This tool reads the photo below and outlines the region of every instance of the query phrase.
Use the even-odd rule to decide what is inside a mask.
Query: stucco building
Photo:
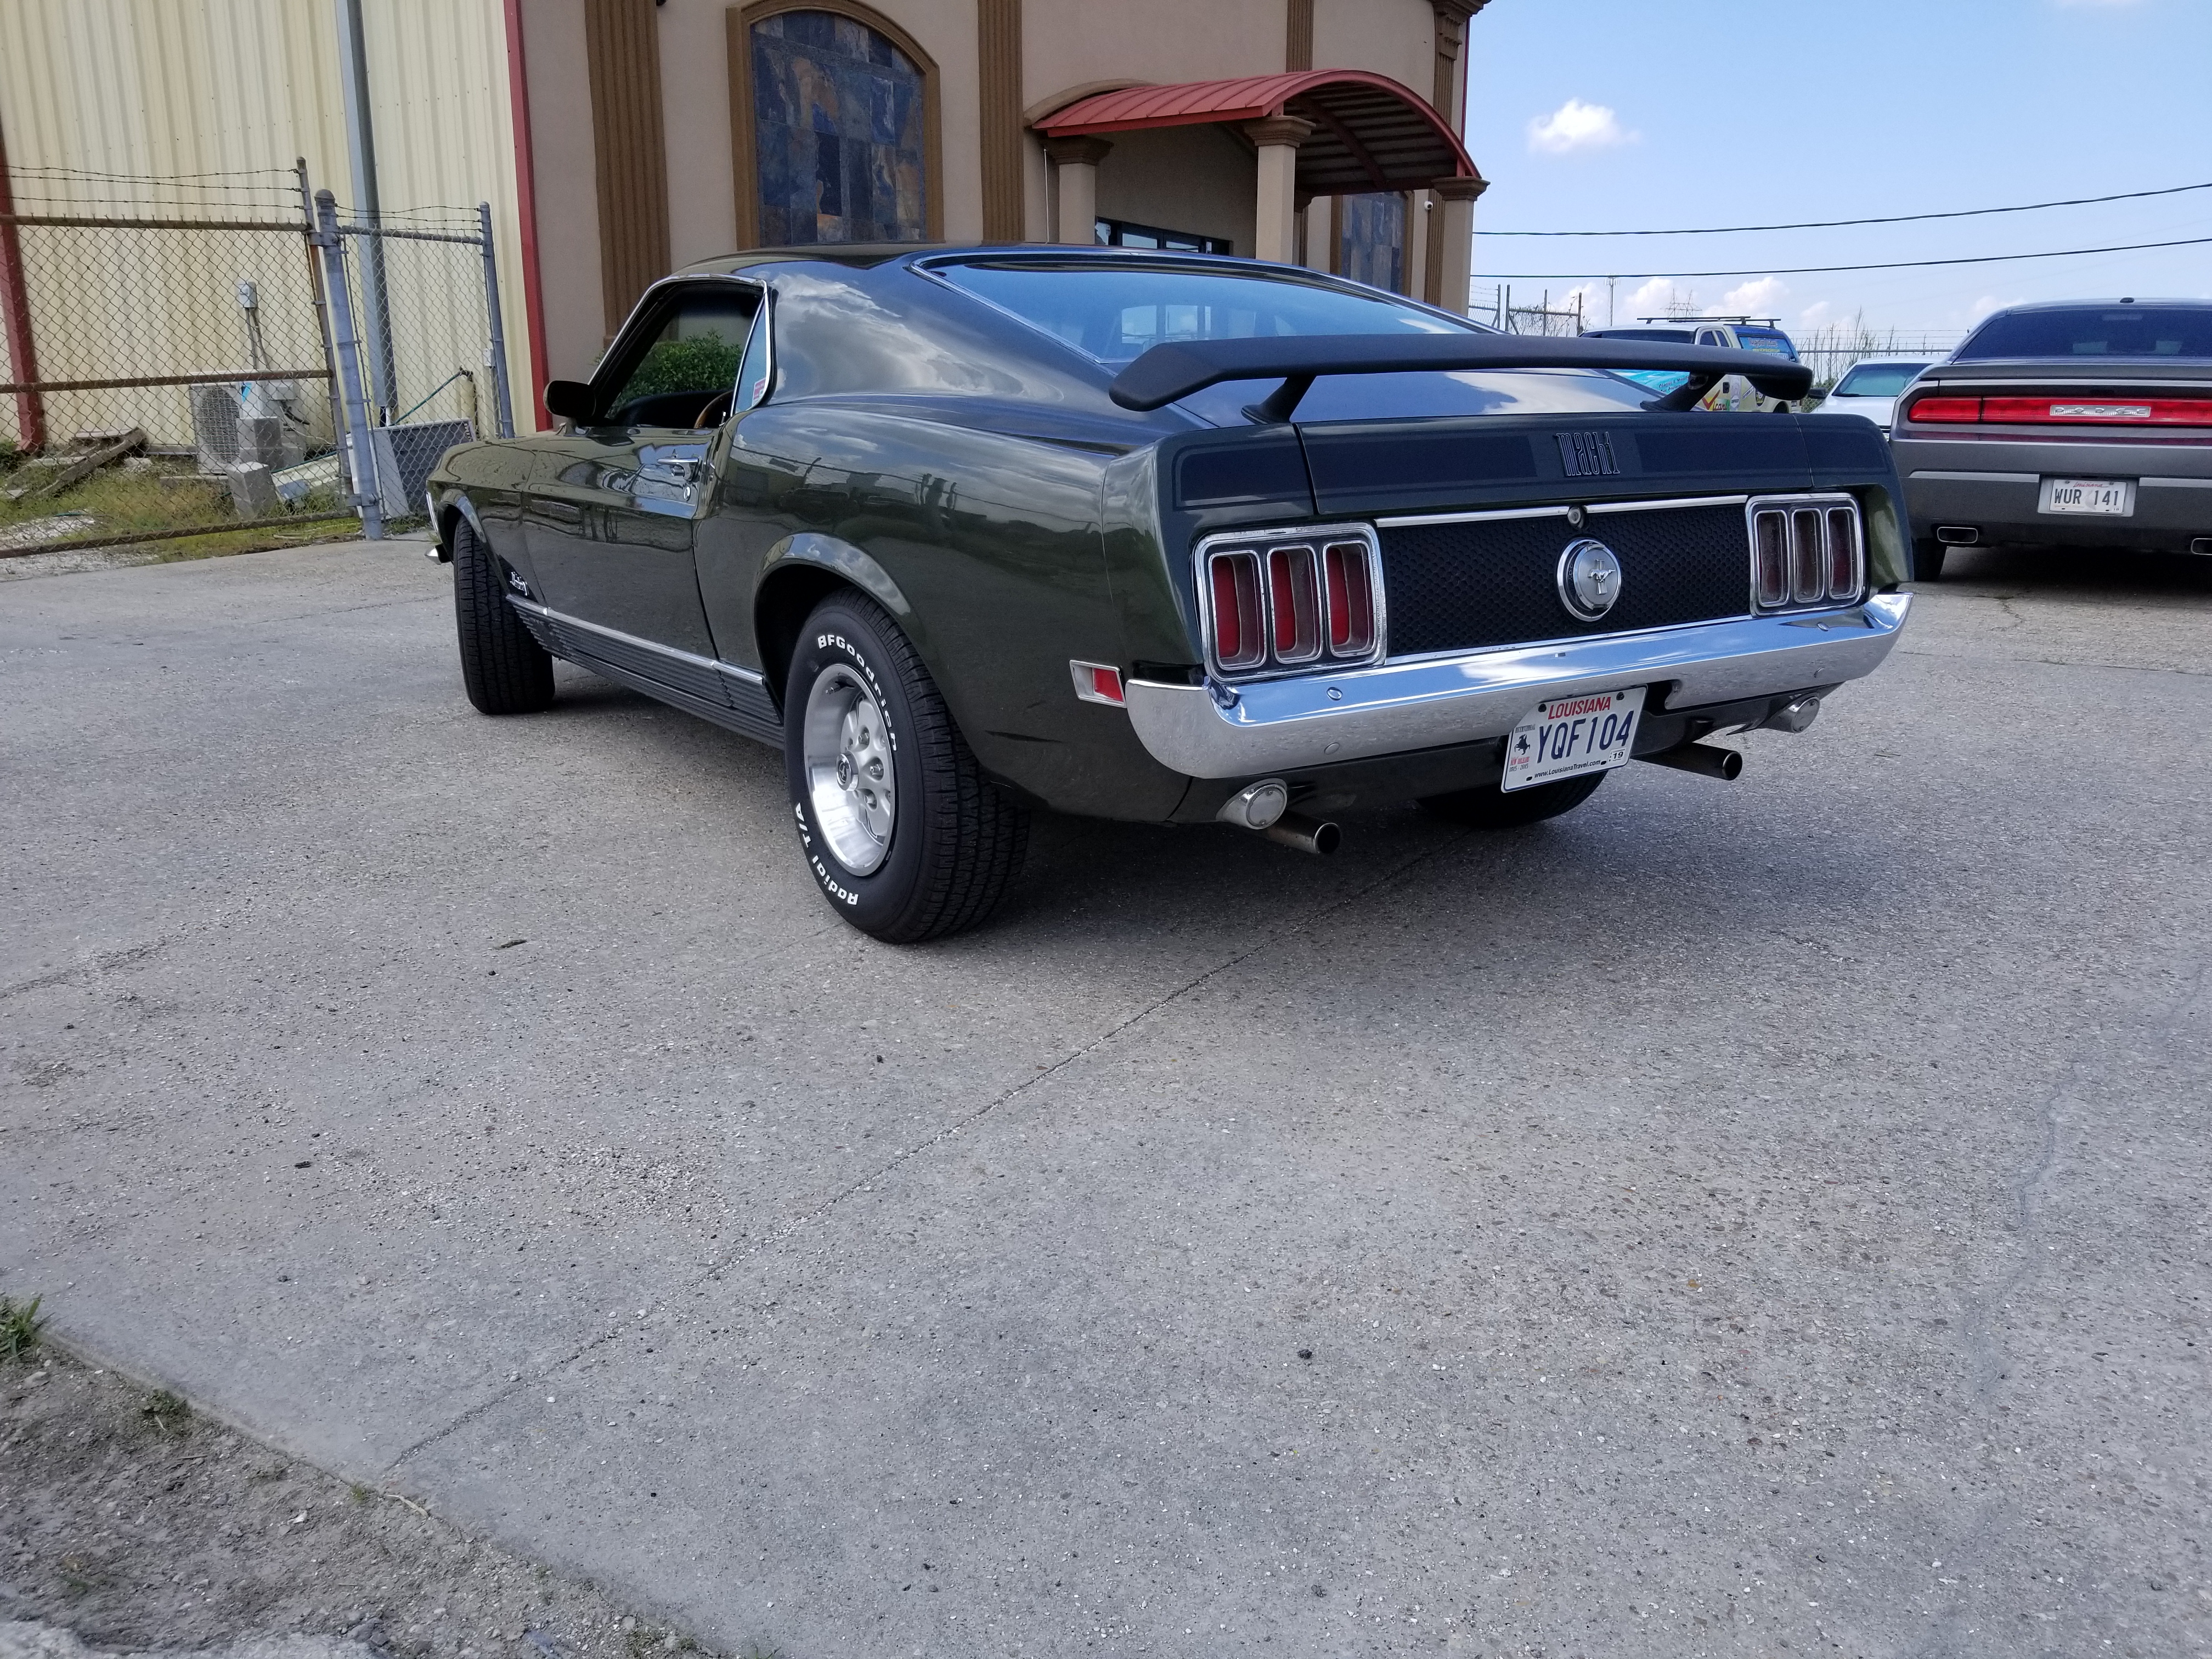
[[[357,9],[366,64],[373,164],[386,208],[489,201],[499,236],[508,317],[522,320],[530,380],[583,374],[644,285],[675,265],[748,246],[904,240],[1093,242],[1191,247],[1304,263],[1463,308],[1479,172],[1462,148],[1468,24],[1486,0],[14,0],[0,10],[0,136],[12,165],[39,170],[49,201],[67,173],[171,175],[288,167],[297,155],[344,198],[356,170],[341,95],[339,39]]]

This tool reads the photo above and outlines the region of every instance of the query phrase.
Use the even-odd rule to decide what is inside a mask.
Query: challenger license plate
[[[1616,768],[1628,762],[1646,688],[1638,687],[1624,690],[1560,697],[1539,705],[1509,736],[1501,790],[1509,792],[1575,775]]]
[[[2134,485],[2131,481],[2054,477],[2045,479],[2039,510],[2045,513],[2094,515],[2129,516],[2132,512]]]

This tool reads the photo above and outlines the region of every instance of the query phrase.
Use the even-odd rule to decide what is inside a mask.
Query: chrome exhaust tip
[[[1964,546],[1978,544],[1980,539],[1980,530],[1976,526],[1938,526],[1935,529],[1935,536],[1937,542],[1944,545]]]
[[[1218,820],[1251,830],[1263,832],[1283,817],[1289,806],[1288,786],[1279,779],[1267,779],[1250,784],[1224,803],[1217,814]]]
[[[1821,699],[1816,696],[1808,696],[1796,699],[1775,710],[1762,724],[1763,728],[1794,733],[1802,732],[1810,727],[1820,713]]]
[[[1668,750],[1638,757],[1641,760],[1725,781],[1734,781],[1742,770],[1743,757],[1740,751],[1720,746],[1692,742]]]
[[[1262,831],[1268,839],[1307,853],[1324,856],[1334,854],[1341,843],[1341,831],[1336,823],[1310,819],[1302,815],[1286,812]]]

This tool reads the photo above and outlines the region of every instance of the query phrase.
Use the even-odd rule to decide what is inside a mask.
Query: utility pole
[[[374,230],[381,222],[362,0],[335,0],[342,83],[355,213],[359,222]],[[361,238],[363,257],[361,262],[364,334],[373,386],[370,397],[380,425],[398,405],[382,240],[373,234]]]

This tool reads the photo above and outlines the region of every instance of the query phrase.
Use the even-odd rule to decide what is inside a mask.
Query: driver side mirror
[[[556,379],[548,382],[544,390],[543,399],[547,411],[555,417],[579,422],[589,422],[595,412],[592,388],[588,383]]]

